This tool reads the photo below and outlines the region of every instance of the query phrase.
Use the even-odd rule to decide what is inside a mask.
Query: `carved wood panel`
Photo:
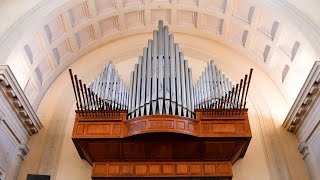
[[[219,118],[214,117],[207,112],[203,116],[202,111],[196,111],[197,115],[196,119],[189,118],[171,115],[158,115],[144,116],[126,120],[126,114],[111,115],[106,118],[98,117],[91,119],[84,116],[80,117],[76,116],[72,137],[75,145],[81,157],[86,159],[91,164],[93,164],[93,179],[116,178],[166,177],[176,177],[183,178],[191,177],[230,178],[232,174],[231,164],[235,163],[237,159],[244,156],[251,139],[251,132],[247,114],[246,112],[240,116],[225,117],[219,116]]]
[[[188,160],[193,161],[197,160],[206,161],[230,161],[233,159],[238,159],[243,149],[247,147],[247,143],[250,139],[240,139],[231,138],[233,139],[215,140],[191,139],[185,136],[185,140],[174,138],[174,135],[164,134],[161,136],[172,136],[172,140],[158,141],[141,137],[132,139],[123,139],[122,141],[116,140],[79,140],[75,143],[82,147],[79,150],[88,155],[88,156],[92,162],[115,161],[136,161],[134,160],[143,161],[164,161],[168,160],[173,161]]]
[[[110,163],[106,162],[98,162],[93,164],[93,171],[92,175],[93,179],[100,177],[162,177],[219,177],[232,178],[232,168],[230,162],[114,162]]]

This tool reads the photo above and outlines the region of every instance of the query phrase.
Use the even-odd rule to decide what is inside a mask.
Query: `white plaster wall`
[[[1,125],[0,126],[0,167],[3,171],[4,170],[6,176],[13,172],[10,172],[11,168],[13,170],[11,167],[12,163],[11,163],[14,159],[14,155],[16,155],[16,149],[15,145],[10,138],[5,132],[5,131]]]
[[[318,131],[315,136],[313,140],[310,144],[310,149],[311,147],[312,154],[315,160],[315,163],[318,165],[314,166],[318,168],[317,169],[318,173],[320,170],[320,153],[319,149],[320,145],[320,131]]]
[[[319,27],[320,27],[320,20],[319,11],[318,7],[320,7],[320,1],[316,0],[285,0],[291,4],[300,11],[314,23]]]
[[[1,20],[0,33],[0,38],[5,35],[6,32],[21,18],[33,8],[42,1],[45,1],[43,0],[0,0],[0,14]]]

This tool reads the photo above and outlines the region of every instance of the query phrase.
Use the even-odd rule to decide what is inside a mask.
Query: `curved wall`
[[[142,55],[142,49],[147,43],[158,19],[166,19],[165,24],[169,24],[170,32],[174,34],[186,56],[193,71],[194,78],[201,73],[206,61],[213,59],[232,80],[236,81],[253,66],[254,72],[249,100],[250,121],[254,138],[252,140],[245,158],[237,162],[233,167],[235,179],[255,179],[259,177],[266,179],[308,179],[306,168],[298,151],[296,138],[287,132],[281,125],[289,108],[300,89],[314,61],[319,60],[320,50],[320,37],[318,27],[311,23],[295,9],[282,1],[260,1],[212,0],[171,0],[145,0],[117,1],[107,0],[69,1],[65,0],[49,1],[36,0],[31,2],[11,1],[0,7],[2,14],[12,14],[0,29],[0,63],[9,64],[32,104],[44,126],[42,130],[32,138],[29,144],[30,150],[22,166],[19,179],[25,179],[27,173],[51,174],[55,179],[88,179],[92,168],[79,158],[70,138],[73,124],[74,101],[67,68],[71,67],[85,82],[89,82],[109,60],[113,61],[124,78],[128,78],[127,72],[132,69],[138,55]],[[22,7],[13,12],[8,11],[9,7]],[[317,17],[314,12],[309,15],[313,21]],[[221,2],[227,2],[223,12]],[[294,4],[301,4],[297,1],[290,0]],[[25,17],[20,18],[27,10]],[[316,1],[311,1],[306,7]],[[304,11],[308,8],[299,8]],[[12,23],[19,18],[18,22]],[[7,28],[13,24],[12,28]],[[32,11],[28,11],[32,7]]]

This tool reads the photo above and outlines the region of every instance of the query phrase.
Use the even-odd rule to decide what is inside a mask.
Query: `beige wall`
[[[250,122],[252,130],[253,136],[246,155],[233,166],[234,175],[234,179],[268,179],[275,179],[275,177],[285,177],[286,172],[290,178],[299,180],[308,178],[306,169],[300,154],[297,149],[297,140],[292,135],[285,131],[281,124],[289,108],[278,89],[267,75],[263,71],[244,56],[235,52],[229,48],[218,43],[211,42],[211,46],[203,50],[205,53],[198,52],[190,46],[182,46],[182,50],[189,61],[189,65],[192,69],[194,78],[200,74],[210,57],[212,57],[221,69],[234,81],[238,81],[253,66],[254,72],[248,101]],[[79,157],[71,140],[71,133],[74,119],[74,98],[67,68],[54,82],[46,94],[39,107],[38,113],[39,117],[45,127],[36,135],[32,137],[29,144],[30,150],[23,163],[20,173],[19,179],[25,179],[27,173],[32,173],[49,174],[53,175],[54,179],[72,179],[76,180],[85,179],[90,179],[91,169],[90,165]],[[91,81],[94,77],[110,59],[112,59],[121,75],[126,79],[136,60],[135,56],[142,53],[142,48],[145,43],[135,45],[131,43],[131,49],[126,47],[134,39],[138,38],[141,42],[145,42],[151,36],[145,35],[137,35],[108,44],[97,49],[83,56],[70,66],[73,70],[86,83]],[[186,36],[182,35],[176,35],[177,42],[186,42]],[[201,44],[200,39],[197,43]],[[108,56],[112,53],[112,57]]]

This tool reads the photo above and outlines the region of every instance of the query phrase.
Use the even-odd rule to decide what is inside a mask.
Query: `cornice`
[[[31,135],[39,131],[42,127],[42,125],[37,116],[26,97],[23,91],[19,85],[12,72],[9,67],[10,66],[4,65],[0,65],[0,89],[10,105],[12,109],[17,115],[21,121],[20,122],[27,131],[29,135]],[[0,117],[0,119],[4,119],[2,118]]]
[[[316,61],[307,78],[293,105],[288,114],[283,124],[287,129],[288,131],[296,133],[300,129],[300,125],[306,120],[306,116],[309,112],[310,109],[314,106],[315,106],[314,102],[316,101],[319,95],[320,89],[320,61]]]

